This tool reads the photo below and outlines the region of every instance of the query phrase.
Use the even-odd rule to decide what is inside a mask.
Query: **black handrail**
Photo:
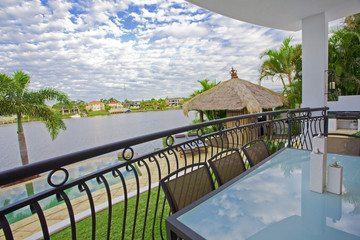
[[[215,120],[183,127],[176,128],[133,138],[108,144],[68,154],[48,159],[0,172],[0,186],[2,186],[31,176],[49,171],[78,162],[117,150],[129,148],[135,145],[161,138],[184,132],[186,131],[200,129],[209,126],[222,124],[231,121],[246,119],[250,117],[257,117],[265,115],[271,115],[271,116],[283,113],[292,114],[304,112],[324,111],[329,108],[299,108],[301,109],[281,110],[277,111],[238,116]]]

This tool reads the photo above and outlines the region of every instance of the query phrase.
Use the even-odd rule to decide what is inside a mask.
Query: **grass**
[[[128,199],[127,206],[127,216],[124,234],[124,239],[131,239],[134,233],[134,239],[143,239],[143,231],[148,195],[148,191],[139,195],[139,202],[136,214],[136,206],[137,198],[136,196]],[[111,224],[110,239],[122,239],[122,233],[125,201],[113,205]],[[146,218],[146,223],[144,239],[152,239],[152,231],[153,221],[155,214],[155,208],[158,192],[158,188],[154,188],[150,193],[148,214]],[[106,239],[108,224],[108,209],[106,209],[96,214],[96,239]],[[77,239],[91,239],[92,228],[91,225],[92,224],[91,217],[89,217],[76,224]],[[159,202],[159,208],[156,213],[156,223],[154,229],[154,239],[161,239],[160,234],[160,227],[161,215],[164,199],[164,195],[162,191],[160,191]],[[71,228],[69,227],[51,236],[51,239],[57,239],[62,240],[67,239],[71,239]],[[169,212],[169,207],[167,203],[165,205],[164,217],[162,223],[162,232],[164,237],[166,238],[165,220],[164,220]],[[134,225],[134,216],[136,216],[135,232],[133,229]]]
[[[111,115],[109,112],[105,111],[89,111],[88,114],[88,116],[92,117],[93,116],[100,116],[107,115]]]
[[[148,213],[146,219],[145,233],[143,238],[143,232],[146,208],[149,193],[145,192],[139,195],[139,201],[137,213],[135,211],[136,209],[137,197],[135,196],[129,199],[127,205],[127,217],[124,234],[124,239],[153,239],[152,234],[156,202],[159,189],[155,188],[150,191]],[[122,239],[122,232],[125,202],[124,201],[117,204],[113,205],[112,212],[110,239]],[[166,239],[166,228],[164,219],[167,217],[170,210],[169,206],[166,201],[165,206],[164,215],[161,223],[161,216],[163,205],[165,198],[164,193],[160,190],[159,199],[159,206],[156,212],[156,221],[154,229],[154,239],[161,239],[160,232],[161,231],[164,238]],[[108,209],[106,209],[96,214],[96,239],[106,239],[108,224]],[[89,217],[75,224],[76,226],[77,239],[91,239],[92,235],[92,222],[91,217]],[[52,235],[50,239],[59,240],[71,239],[71,228],[69,227],[61,231]],[[135,232],[133,228],[134,222],[134,216],[137,216],[135,227]],[[212,173],[216,189],[218,186],[213,173]],[[160,224],[162,225],[160,230]]]
[[[124,239],[157,239],[161,239],[160,232],[161,231],[164,238],[166,239],[166,234],[165,219],[170,211],[170,208],[166,200],[163,219],[161,223],[161,217],[163,205],[165,198],[163,191],[160,191],[159,198],[159,205],[156,211],[156,215],[154,231],[154,238],[152,236],[154,216],[155,216],[155,209],[159,188],[155,188],[150,191],[150,196],[148,197],[149,192],[145,192],[139,195],[139,200],[137,214],[135,211],[136,209],[137,197],[135,196],[129,199],[127,203],[127,216],[124,234]],[[110,235],[110,239],[122,239],[122,233],[125,202],[124,201],[112,206],[112,214]],[[108,224],[108,209],[96,213],[96,239],[106,239]],[[76,226],[77,239],[91,239],[92,235],[92,222],[91,217],[89,217],[75,224]],[[61,231],[52,235],[50,239],[59,240],[71,239],[71,228],[69,227]],[[146,219],[145,233],[143,238],[143,232],[145,216],[148,199],[149,199],[148,213]],[[215,180],[215,175],[211,172],[215,184],[215,188],[217,188],[218,184]],[[134,216],[137,216],[136,221],[135,228],[133,228],[134,224]],[[160,230],[160,224],[162,225]]]

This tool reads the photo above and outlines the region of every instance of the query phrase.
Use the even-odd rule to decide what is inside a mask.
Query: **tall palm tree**
[[[11,115],[16,114],[17,118],[17,130],[19,146],[22,164],[25,165],[29,163],[28,155],[22,121],[22,117],[25,115],[40,119],[46,126],[53,140],[55,139],[61,129],[65,130],[66,126],[60,117],[60,114],[54,111],[45,104],[45,100],[57,100],[63,103],[69,103],[69,99],[64,93],[51,88],[47,88],[36,91],[29,91],[28,87],[30,83],[30,76],[22,71],[15,71],[12,77],[5,74],[0,73],[0,115]]]
[[[260,58],[268,57],[263,62],[261,66],[260,73],[260,81],[269,78],[274,81],[275,80],[280,79],[286,93],[286,79],[289,85],[291,85],[292,81],[300,76],[300,72],[299,65],[301,65],[301,53],[302,53],[300,43],[294,46],[290,45],[290,41],[292,40],[292,36],[287,38],[285,38],[282,44],[278,50],[272,49],[268,50],[261,54]]]

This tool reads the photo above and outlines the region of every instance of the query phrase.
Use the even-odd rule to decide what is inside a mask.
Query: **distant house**
[[[2,124],[13,123],[17,121],[17,115],[13,115],[11,116],[0,116],[0,124]]]
[[[110,108],[109,112],[113,114],[118,113],[122,113],[127,111],[129,109],[125,108],[124,107],[120,102],[110,102],[108,105]]]
[[[124,106],[126,108],[139,109],[140,107],[140,106],[139,102],[130,102],[128,103],[124,103],[123,107]]]
[[[99,111],[104,111],[105,109],[105,104],[103,102],[97,101],[92,101],[91,103],[90,101],[86,107],[86,110]]]
[[[179,104],[184,102],[184,99],[180,98],[169,98],[166,100],[166,104],[170,106],[178,106]]]
[[[75,114],[79,114],[80,112],[80,110],[78,106],[74,106],[71,110],[69,108],[65,107],[61,107],[59,110],[59,112],[63,115]]]

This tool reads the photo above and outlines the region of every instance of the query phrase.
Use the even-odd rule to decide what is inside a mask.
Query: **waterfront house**
[[[125,103],[123,105],[125,108],[138,109],[140,108],[140,105],[138,101],[133,102]]]
[[[169,98],[167,99],[166,100],[166,104],[170,106],[177,106],[185,101],[183,100],[185,99],[179,98]]]
[[[92,101],[91,103],[90,101],[86,107],[86,110],[99,111],[104,111],[105,109],[105,104],[103,102],[97,101]]]
[[[61,107],[59,110],[59,112],[63,115],[75,114],[79,114],[80,112],[80,110],[78,106],[75,106],[71,108],[71,109],[67,107]]]
[[[145,105],[145,109],[149,109],[156,108],[153,103],[146,103]]]
[[[111,102],[109,103],[108,104],[108,105],[110,108],[109,112],[112,114],[121,113],[126,112],[128,109],[123,106],[120,102]]]

